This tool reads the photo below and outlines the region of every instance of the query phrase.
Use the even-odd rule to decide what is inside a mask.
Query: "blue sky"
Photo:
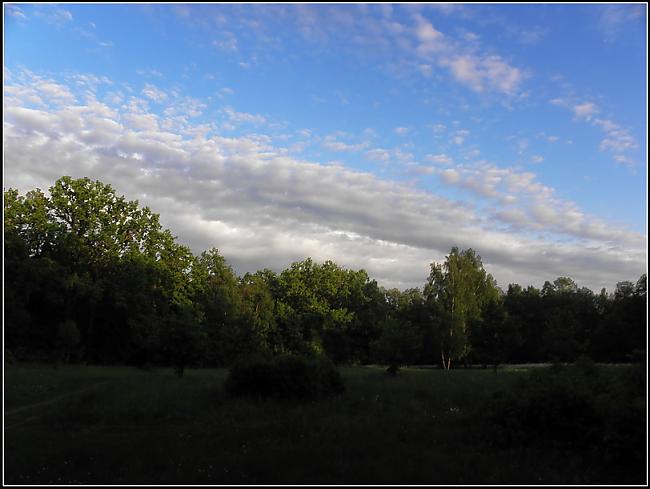
[[[646,270],[647,114],[647,13],[645,4],[284,5],[124,4],[4,5],[5,186],[47,188],[61,173],[98,178],[111,183],[119,192],[153,207],[170,229],[197,252],[216,245],[240,273],[267,266],[278,270],[307,255],[365,269],[386,286],[419,286],[425,281],[430,261],[442,259],[452,245],[476,248],[503,288],[510,282],[539,285],[560,275],[571,275],[581,286],[613,288],[617,280],[635,279]]]

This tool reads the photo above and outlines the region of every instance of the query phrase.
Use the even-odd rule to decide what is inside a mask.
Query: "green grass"
[[[586,451],[531,446],[506,448],[495,443],[484,428],[480,408],[496,390],[508,390],[517,379],[527,374],[524,370],[450,370],[402,369],[397,377],[388,377],[381,367],[342,368],[347,390],[342,396],[316,402],[296,403],[230,397],[223,388],[227,370],[189,369],[181,380],[169,369],[141,370],[119,367],[9,365],[5,371],[5,484],[488,484],[642,483],[637,473],[628,480],[616,480]]]

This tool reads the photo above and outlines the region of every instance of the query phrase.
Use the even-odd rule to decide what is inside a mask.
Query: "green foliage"
[[[342,269],[330,260],[320,264],[309,258],[301,262],[295,262],[278,276],[266,273],[269,278],[269,287],[275,300],[275,313],[277,320],[277,329],[275,335],[281,345],[280,351],[305,353],[323,350],[339,364],[370,359],[369,344],[378,334],[376,323],[381,320],[384,304],[383,297],[375,281],[371,281],[364,270],[355,271]]]
[[[498,365],[505,363],[512,358],[521,341],[520,334],[516,324],[508,315],[502,300],[498,299],[486,303],[482,315],[470,323],[470,339],[472,347],[472,359],[485,364],[492,364],[496,372]]]
[[[49,197],[39,190],[30,191],[23,197],[11,189],[5,192],[5,230],[10,242],[9,264],[13,272],[6,285],[14,307],[10,313],[9,340],[17,346],[34,351],[58,348],[60,338],[55,325],[76,323],[79,340],[75,345],[68,342],[66,357],[76,354],[90,361],[126,361],[132,354],[143,334],[138,325],[155,323],[172,305],[186,302],[186,273],[189,250],[176,244],[169,231],[161,229],[157,215],[133,202],[117,196],[111,186],[86,178],[76,179],[67,176],[59,178],[49,190]],[[122,273],[130,268],[132,272],[137,262],[137,273]]]
[[[282,355],[272,358],[255,355],[236,362],[231,368],[226,383],[226,389],[235,396],[247,396],[264,398],[268,397],[287,400],[312,400],[341,393],[344,389],[342,377],[331,362],[325,357],[307,357],[295,355]]]
[[[431,263],[431,270],[424,293],[427,300],[436,309],[441,318],[439,325],[439,334],[443,367],[449,369],[452,360],[464,357],[468,354],[471,348],[468,338],[468,326],[470,322],[479,318],[485,304],[498,297],[498,291],[495,280],[483,268],[481,257],[472,249],[460,251],[457,247],[453,247],[443,264]]]
[[[396,374],[400,366],[407,364],[413,359],[417,357],[417,353],[421,343],[421,336],[418,330],[413,325],[408,322],[401,322],[394,319],[387,321],[383,326],[380,338],[372,344],[375,356],[380,362],[389,365],[389,373]]]
[[[602,302],[600,316],[591,335],[589,346],[591,356],[601,361],[607,361],[622,362],[629,361],[628,356],[633,350],[645,348],[647,337],[647,318],[646,277],[644,273],[633,287],[632,282],[617,284],[617,292],[612,296],[606,297]]]
[[[582,358],[575,367],[557,367],[531,372],[526,379],[521,379],[508,391],[500,391],[494,394],[491,400],[480,408],[486,422],[492,425],[493,435],[498,442],[507,446],[532,446],[563,447],[593,451],[592,456],[604,463],[633,467],[643,463],[645,446],[644,431],[639,424],[645,413],[645,392],[634,380],[633,370],[626,367],[615,373],[602,371],[586,358]]]
[[[173,366],[177,376],[182,377],[186,366],[196,364],[201,357],[202,349],[204,346],[205,337],[197,320],[195,312],[189,307],[185,307],[171,313],[164,321],[162,326],[161,337],[162,350],[166,360]]]
[[[453,248],[443,263],[432,263],[425,289],[385,290],[363,270],[347,270],[330,261],[315,263],[310,257],[276,273],[268,269],[239,277],[215,247],[196,256],[160,225],[158,214],[117,194],[110,185],[88,179],[63,176],[45,192],[35,188],[22,196],[14,189],[4,190],[5,342],[18,360],[61,359],[101,363],[125,363],[136,365],[191,362],[205,366],[228,366],[237,358],[259,350],[272,354],[325,354],[338,365],[384,362],[395,364],[428,364],[440,357],[446,369],[456,360],[497,364],[505,362],[573,361],[585,353],[598,361],[625,362],[633,350],[645,347],[647,332],[646,303],[647,277],[619,283],[614,293],[596,295],[564,276],[545,283],[542,290],[512,284],[503,296],[476,251]]]
[[[502,442],[518,445],[540,443],[563,443],[583,447],[592,444],[597,438],[602,427],[596,413],[590,386],[582,376],[569,376],[564,367],[545,370],[535,370],[525,379],[520,380],[509,392],[497,392],[485,410],[487,418],[498,427]]]

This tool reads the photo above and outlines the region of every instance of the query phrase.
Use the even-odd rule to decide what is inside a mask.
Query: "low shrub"
[[[594,361],[590,357],[586,355],[579,356],[575,362],[575,367],[582,373],[588,376],[595,376],[599,373],[596,365]]]
[[[542,443],[547,444],[568,444],[572,446],[585,446],[593,442],[600,427],[599,419],[595,411],[594,399],[586,386],[578,382],[569,382],[566,372],[551,367],[547,372],[532,372],[528,378],[519,382],[508,392],[497,392],[488,404],[485,414],[491,423],[499,429],[499,436],[504,444],[526,445]]]
[[[496,392],[487,403],[481,406],[481,416],[490,428],[497,443],[511,446],[542,445],[590,450],[602,463],[627,461],[636,463],[644,457],[645,411],[645,396],[643,390],[639,390],[631,379],[632,371],[623,369],[613,375],[602,375],[599,369],[583,358],[575,367],[551,368],[532,372],[509,390]]]
[[[226,383],[226,390],[236,396],[243,396],[295,400],[311,400],[341,393],[344,388],[342,377],[332,362],[325,357],[309,357],[294,355],[282,355],[271,358],[261,355],[256,355],[237,361],[231,368]]]

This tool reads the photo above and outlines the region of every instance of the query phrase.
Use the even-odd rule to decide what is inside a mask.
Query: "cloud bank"
[[[552,190],[536,181],[535,174],[486,165],[458,166],[445,154],[430,155],[431,168],[445,184],[468,190],[482,197],[482,206],[452,199],[342,166],[293,158],[289,150],[266,135],[224,136],[219,125],[192,122],[202,111],[186,97],[159,94],[152,85],[145,85],[140,93],[148,99],[100,97],[87,85],[80,96],[76,86],[25,72],[9,78],[5,86],[4,165],[5,188],[14,186],[23,192],[36,187],[47,189],[60,175],[86,176],[112,184],[118,193],[139,201],[161,215],[161,222],[196,252],[217,246],[239,273],[267,267],[279,271],[293,262],[310,256],[317,260],[331,259],[345,267],[365,269],[384,286],[401,288],[423,286],[431,261],[442,261],[452,246],[476,248],[487,267],[504,289],[511,282],[537,285],[565,274],[592,290],[612,289],[617,281],[636,278],[646,270],[646,237],[610,226],[580,212],[575,205],[555,197]],[[230,123],[265,124],[262,116],[240,113],[228,105],[221,110]],[[419,34],[435,42],[435,32],[425,29]],[[162,114],[151,109],[148,102],[163,106]],[[383,155],[377,147],[371,155],[381,160]]]

